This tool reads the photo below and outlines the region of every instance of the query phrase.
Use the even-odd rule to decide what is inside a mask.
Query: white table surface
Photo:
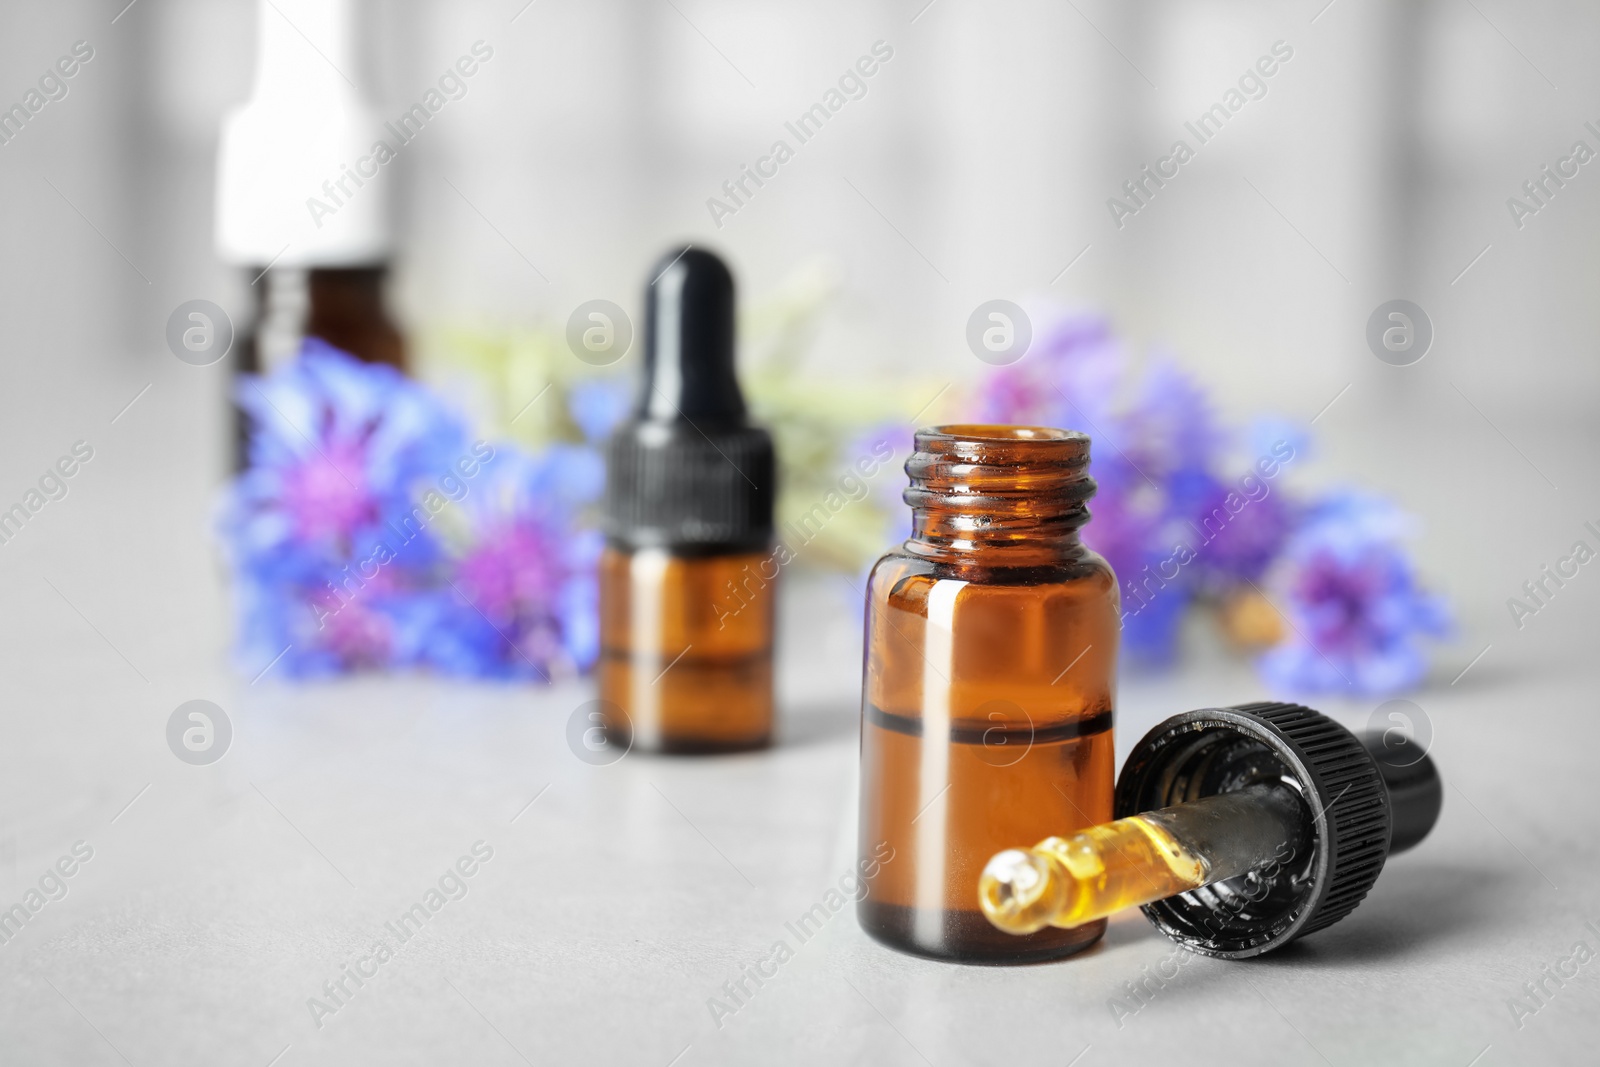
[[[1065,962],[1014,968],[953,966],[897,954],[870,941],[843,910],[719,1029],[706,1004],[846,872],[853,860],[859,643],[851,607],[832,584],[795,582],[783,607],[782,742],[766,753],[711,759],[629,757],[610,767],[585,766],[566,747],[565,724],[589,688],[468,685],[427,678],[369,678],[293,687],[270,673],[254,684],[227,665],[226,593],[206,529],[218,431],[213,383],[190,368],[152,362],[145,373],[102,383],[9,430],[0,496],[16,495],[73,439],[92,439],[97,457],[0,555],[0,629],[7,693],[0,716],[0,906],[9,906],[79,839],[95,853],[0,955],[0,1064],[599,1064],[936,1063],[1518,1064],[1600,1062],[1600,961],[1587,964],[1518,1029],[1507,1002],[1581,940],[1600,952],[1600,921],[1595,640],[1600,572],[1581,577],[1519,634],[1503,601],[1599,516],[1593,428],[1507,427],[1563,489],[1542,485],[1469,413],[1408,449],[1350,429],[1334,434],[1328,463],[1390,488],[1429,521],[1419,549],[1431,578],[1451,590],[1463,622],[1418,701],[1435,725],[1434,753],[1450,786],[1432,838],[1390,864],[1369,899],[1345,922],[1250,964],[1192,958],[1141,1012],[1118,1025],[1108,1001],[1172,950],[1136,912],[1118,916],[1098,948]],[[1178,674],[1125,677],[1118,710],[1119,753],[1165,714],[1265,695],[1250,669],[1201,643]],[[480,839],[494,857],[319,1030],[306,1005],[404,911]],[[174,707],[196,697],[223,705],[237,731],[228,754],[210,767],[186,766],[167,750],[163,729]],[[1375,703],[1334,699],[1324,709],[1359,728]],[[148,380],[155,387],[113,425],[107,420]],[[1456,684],[1450,681],[1486,644],[1491,648]]]

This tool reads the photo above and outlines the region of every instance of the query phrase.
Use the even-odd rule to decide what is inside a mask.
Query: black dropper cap
[[[771,541],[776,483],[773,444],[767,432],[747,423],[745,406],[735,372],[735,289],[731,274],[718,256],[691,245],[667,252],[652,270],[645,294],[645,338],[641,389],[633,417],[616,431],[608,445],[604,524],[607,536],[624,548],[656,547],[710,553],[760,549]]]
[[[1277,783],[1300,794],[1306,819],[1297,849],[1287,849],[1281,863],[1143,906],[1146,917],[1168,937],[1204,955],[1234,959],[1257,956],[1339,921],[1355,909],[1375,883],[1388,856],[1412,847],[1430,832],[1442,805],[1442,783],[1432,759],[1425,755],[1386,759],[1381,733],[1359,738],[1328,716],[1298,704],[1265,702],[1182,713],[1159,724],[1133,747],[1115,789],[1115,815],[1120,818],[1261,784]]]

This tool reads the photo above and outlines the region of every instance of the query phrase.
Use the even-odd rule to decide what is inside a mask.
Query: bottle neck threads
[[[902,497],[913,510],[913,529],[906,550],[944,562],[962,562],[1004,566],[1049,565],[1078,548],[1078,530],[1090,518],[1086,504],[1097,488],[1088,473],[1091,440],[1083,433],[1043,427],[963,424],[927,428],[916,432],[914,453],[905,465],[911,482]]]

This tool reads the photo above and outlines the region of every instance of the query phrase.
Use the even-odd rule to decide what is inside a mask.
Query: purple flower
[[[1304,460],[1309,451],[1308,435],[1301,427],[1281,418],[1256,419],[1244,435],[1250,450],[1227,481],[1211,481],[1199,502],[1193,528],[1197,536],[1199,582],[1207,595],[1226,596],[1243,585],[1255,585],[1284,551],[1291,536],[1304,520],[1304,508],[1285,491],[1281,479],[1284,463]]]
[[[1291,693],[1350,691],[1366,696],[1388,695],[1416,686],[1425,676],[1427,664],[1422,637],[1441,637],[1451,632],[1451,615],[1443,599],[1420,588],[1411,562],[1399,542],[1412,525],[1391,503],[1348,490],[1328,497],[1316,508],[1289,548],[1286,611],[1292,626],[1286,642],[1270,651],[1261,662],[1262,674],[1273,687]]]
[[[1219,453],[1222,438],[1212,415],[1210,402],[1203,388],[1169,356],[1153,359],[1140,380],[1132,400],[1122,414],[1113,448],[1145,475],[1167,486],[1181,512],[1186,504],[1192,505]]]
[[[426,653],[429,664],[447,672],[477,676],[551,679],[587,671],[599,654],[597,570],[601,539],[597,531],[577,529],[576,518],[582,509],[597,499],[604,479],[599,455],[587,446],[556,445],[534,458],[508,450],[497,456],[482,479],[460,502],[468,522],[463,543],[452,548],[447,586],[433,599],[434,641]]]
[[[976,417],[987,421],[1054,425],[1083,430],[1094,439],[1093,474],[1099,487],[1082,540],[1107,558],[1118,575],[1123,607],[1123,645],[1131,660],[1171,661],[1184,608],[1197,596],[1222,597],[1261,581],[1287,553],[1290,569],[1289,616],[1297,635],[1268,656],[1262,669],[1281,687],[1300,690],[1353,687],[1365,693],[1391,692],[1419,681],[1426,667],[1420,638],[1447,632],[1450,617],[1442,601],[1420,589],[1399,540],[1406,534],[1404,518],[1390,506],[1351,493],[1331,498],[1310,514],[1257,466],[1263,460],[1277,465],[1308,453],[1307,433],[1284,420],[1261,420],[1244,435],[1250,454],[1235,472],[1223,461],[1231,443],[1216,425],[1205,391],[1169,357],[1154,358],[1137,380],[1104,318],[1047,311],[1034,313],[1036,341],[1022,361],[992,373],[979,395]]]
[[[511,447],[470,442],[465,428],[430,391],[388,368],[359,363],[319,342],[309,342],[298,360],[266,379],[245,381],[239,395],[255,425],[248,468],[229,489],[220,524],[235,578],[239,614],[239,658],[251,674],[272,662],[289,677],[421,666],[472,676],[549,678],[587,670],[598,655],[597,532],[579,527],[584,512],[598,497],[604,476],[599,453],[590,445],[553,445],[532,457]],[[604,433],[624,409],[615,387],[594,385],[572,398],[572,417],[590,437]]]
[[[277,659],[279,671],[297,676],[412,663],[425,642],[413,593],[431,584],[440,556],[432,518],[439,482],[469,448],[464,428],[429,391],[387,367],[361,363],[317,340],[307,341],[299,357],[269,377],[242,380],[237,397],[252,419],[249,466],[228,489],[219,525],[234,574],[240,621],[238,657],[251,674]]]
[[[1300,509],[1281,491],[1260,478],[1251,478],[1248,486],[1215,482],[1200,503],[1195,542],[1199,580],[1208,593],[1223,594],[1242,583],[1259,583],[1271,564],[1280,557],[1300,518]]]
[[[237,556],[259,564],[278,554],[343,562],[358,543],[392,516],[409,511],[418,484],[436,480],[466,448],[466,430],[429,391],[386,366],[363,364],[313,338],[305,343],[301,356],[268,378],[246,378],[239,384],[237,399],[253,421],[248,468],[231,489],[226,533]]]
[[[359,485],[343,472],[348,470],[364,476],[364,441],[352,436],[341,439],[331,434],[322,444],[317,457],[302,456],[282,471],[279,502],[296,538],[314,542],[344,543],[359,529],[375,521],[380,509],[379,502],[368,486]]]

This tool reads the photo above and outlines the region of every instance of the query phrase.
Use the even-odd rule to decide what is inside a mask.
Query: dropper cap
[[[771,541],[776,484],[774,446],[767,431],[749,424],[735,369],[735,286],[729,270],[716,255],[689,245],[669,251],[652,269],[645,293],[644,355],[641,388],[633,417],[616,431],[608,445],[604,522],[607,537],[627,548],[657,547],[707,553],[760,549]]]
[[[1332,718],[1294,703],[1262,702],[1194,711],[1169,718],[1147,734],[1132,750],[1117,783],[1114,814],[1119,818],[1277,780],[1299,795],[1306,820],[1303,830],[1308,843],[1266,877],[1231,879],[1144,905],[1145,916],[1168,937],[1204,955],[1234,959],[1258,956],[1337,922],[1354,911],[1378,879],[1388,857],[1418,843],[1431,830],[1442,806],[1442,783],[1429,756],[1403,768],[1381,758],[1381,738],[1359,738]]]
[[[1420,843],[1438,819],[1443,789],[1437,770],[1426,754],[1398,763],[1378,733],[1359,738],[1327,716],[1298,704],[1263,702],[1182,713],[1159,724],[1133,747],[1116,786],[1115,821],[996,854],[985,867],[978,886],[979,904],[992,923],[1009,933],[1024,934],[1051,925],[1071,928],[1137,903],[1161,933],[1197,952],[1220,958],[1241,959],[1269,952],[1348,916],[1371,889],[1389,856]]]

